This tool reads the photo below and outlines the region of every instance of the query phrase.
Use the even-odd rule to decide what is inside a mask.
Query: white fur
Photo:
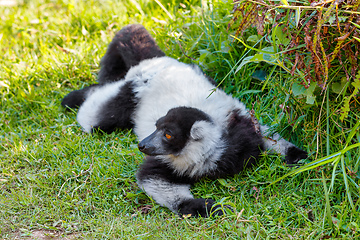
[[[234,109],[240,109],[243,115],[248,115],[244,104],[235,99],[218,89],[214,90],[214,87],[199,69],[193,67],[187,64],[181,63],[172,58],[164,57],[144,61],[131,69],[126,76],[126,80],[134,81],[136,86],[136,96],[140,101],[134,115],[135,128],[134,131],[138,136],[140,141],[150,134],[155,130],[155,123],[158,119],[166,114],[168,110],[175,107],[184,106],[198,108],[211,116],[215,123],[222,126],[226,120],[226,116]]]
[[[181,175],[185,173],[191,177],[196,176],[200,176],[206,173],[210,172],[216,168],[216,163],[220,158],[223,152],[225,145],[221,138],[222,133],[221,129],[217,127],[210,122],[206,121],[196,121],[192,127],[191,132],[191,138],[181,152],[177,156],[172,155],[163,159],[166,161],[171,161],[170,163],[177,172]]]
[[[150,178],[142,181],[138,181],[138,185],[161,206],[167,207],[173,212],[177,213],[178,207],[181,202],[188,199],[193,199],[193,196],[190,191],[190,185],[184,184],[178,184],[170,183],[164,180],[156,178]]]
[[[77,116],[77,120],[84,130],[86,132],[91,132],[92,128],[98,124],[100,111],[105,104],[119,93],[120,89],[124,85],[124,81],[116,82],[102,86],[89,92],[85,102],[80,106]]]
[[[116,82],[94,88],[87,94],[86,99],[79,109],[77,119],[86,132],[91,132],[91,129],[99,123],[101,110],[108,102],[116,96],[125,84],[130,83],[135,95],[136,107],[131,117],[134,124],[134,130],[140,141],[147,137],[156,130],[155,124],[158,119],[166,115],[169,110],[176,107],[190,107],[199,109],[208,115],[212,121],[197,121],[192,126],[189,139],[181,151],[175,155],[157,156],[156,160],[162,160],[179,175],[193,180],[216,171],[217,165],[226,148],[226,142],[222,137],[232,119],[235,114],[252,118],[243,103],[219,89],[215,89],[213,85],[204,75],[198,67],[185,64],[168,57],[162,57],[141,61],[138,65],[131,68],[123,79]],[[159,204],[177,213],[180,204],[185,200],[193,199],[189,184],[178,184],[161,178],[153,173],[151,169],[138,175],[138,185]],[[265,125],[259,127],[263,137],[265,148],[286,155],[288,147],[295,146],[283,139],[276,133],[272,136],[266,137],[268,129]],[[159,131],[160,136],[156,136],[154,144],[158,151],[167,154],[160,142],[164,133]]]
[[[209,143],[199,146],[202,141],[190,143],[184,151],[183,161],[175,161],[180,163],[176,163],[180,173],[187,166],[194,164],[192,161],[198,161],[195,165],[199,167],[194,169],[194,174],[202,169],[198,162],[202,162],[203,157],[195,156],[204,151],[210,151],[209,148],[214,148],[218,149],[219,137],[219,133],[221,129],[226,127],[229,115],[234,109],[241,115],[250,117],[245,105],[236,99],[219,89],[214,89],[214,87],[204,75],[197,66],[193,66],[179,62],[173,58],[165,57],[160,57],[143,61],[138,65],[131,68],[128,72],[123,80],[100,87],[90,92],[86,100],[81,106],[78,113],[77,120],[86,132],[90,132],[93,126],[97,125],[101,108],[112,98],[116,96],[122,86],[127,82],[131,82],[134,87],[134,91],[139,102],[132,117],[135,124],[134,130],[140,141],[151,134],[155,129],[155,123],[161,117],[165,116],[168,111],[172,108],[183,106],[197,108],[208,114],[212,119],[217,129],[217,133],[211,132],[206,138]],[[285,155],[288,148],[294,145],[283,139],[277,133],[269,137],[264,137],[265,149],[271,149],[280,154]],[[260,126],[263,136],[267,135],[268,126]],[[205,150],[206,145],[210,147]]]
[[[223,127],[227,116],[232,110],[237,109],[244,115],[249,115],[244,104],[219,89],[214,89],[214,87],[204,75],[197,67],[182,63],[174,59],[167,57],[161,57],[142,61],[140,64],[131,68],[123,80],[100,87],[91,92],[79,110],[77,120],[86,132],[90,132],[92,127],[98,123],[98,115],[103,105],[118,93],[120,87],[128,82],[132,82],[136,96],[140,100],[133,116],[133,120],[135,124],[134,130],[140,141],[152,133],[155,129],[155,122],[172,108],[182,106],[193,107],[201,110],[210,115],[216,124]]]
[[[284,156],[286,155],[287,151],[288,148],[294,146],[293,144],[287,141],[281,137],[278,133],[274,133],[272,136],[269,131],[269,127],[261,125],[260,128],[261,133],[263,137],[264,147],[272,152],[275,152],[280,154]]]

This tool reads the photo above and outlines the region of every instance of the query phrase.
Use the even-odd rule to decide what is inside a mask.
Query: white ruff
[[[163,160],[170,163],[177,173],[181,175],[185,174],[191,177],[197,176],[201,176],[205,174],[210,172],[216,168],[217,164],[216,164],[220,159],[225,147],[225,143],[221,139],[222,131],[211,123],[206,121],[198,121],[193,125],[192,132],[194,128],[196,129],[195,137],[193,131],[191,134],[191,138],[183,149],[180,154],[175,156],[173,155],[163,158]]]

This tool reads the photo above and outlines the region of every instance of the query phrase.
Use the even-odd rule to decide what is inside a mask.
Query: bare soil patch
[[[49,230],[35,230],[25,234],[24,233],[19,231],[15,233],[12,239],[17,239],[46,240],[73,240],[82,238],[82,237],[81,233],[75,233],[67,234],[61,231]]]

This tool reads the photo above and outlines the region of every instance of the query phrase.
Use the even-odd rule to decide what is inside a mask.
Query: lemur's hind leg
[[[100,84],[90,93],[88,95],[78,111],[77,118],[78,123],[82,126],[83,130],[90,133],[95,129],[98,129],[109,134],[116,129],[125,129],[130,128],[134,125],[131,118],[137,103],[137,99],[133,90],[132,82],[120,81],[111,83],[105,84]]]
[[[194,198],[190,191],[190,187],[191,183],[188,178],[178,176],[165,164],[155,157],[147,156],[145,161],[137,173],[137,182],[140,188],[144,191],[160,205],[168,208],[175,213],[179,214],[180,216],[184,216],[199,217],[197,216],[205,217],[223,215],[222,209],[214,207],[214,200],[210,199],[194,199]]]
[[[307,152],[302,150],[291,143],[284,139],[277,133],[274,133],[272,136],[269,132],[269,127],[262,125],[261,124],[260,129],[261,133],[263,137],[264,146],[266,150],[269,150],[274,152],[279,153],[285,157],[286,164],[287,163],[291,165],[292,164],[296,164],[299,160],[304,159],[306,159],[308,156]]]
[[[99,129],[105,132],[109,133],[113,131],[117,128],[129,128],[133,126],[131,116],[137,103],[133,91],[131,83],[121,83],[130,68],[140,63],[142,60],[165,56],[147,30],[141,25],[134,24],[126,26],[119,31],[109,45],[106,53],[100,62],[101,68],[98,77],[98,85],[95,84],[80,90],[73,91],[64,97],[62,104],[64,107],[73,108],[80,107],[77,119],[86,132],[91,132],[95,129]]]
[[[91,95],[92,92],[101,85],[96,84],[92,84],[94,85],[91,85],[82,89],[73,91],[66,95],[63,99],[61,103],[61,104],[63,107],[72,108],[76,108],[80,107],[89,95]]]

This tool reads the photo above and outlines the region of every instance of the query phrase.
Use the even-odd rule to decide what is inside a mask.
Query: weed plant
[[[141,23],[150,31],[166,54],[184,62],[198,64],[219,83],[219,87],[245,102],[249,109],[253,109],[258,119],[311,154],[306,163],[321,159],[359,142],[358,111],[351,111],[347,120],[342,122],[338,119],[340,102],[326,91],[317,105],[309,105],[291,93],[292,85],[288,73],[280,68],[258,63],[248,64],[236,71],[242,60],[252,54],[252,49],[236,44],[227,28],[233,7],[232,1],[160,0],[153,1],[143,0],[82,1],[76,0],[33,0],[29,1],[14,1],[12,6],[2,6],[6,1],[0,1],[0,113],[0,238],[7,239],[34,237],[34,231],[41,230],[52,236],[93,239],[290,239],[358,238],[360,233],[359,198],[359,172],[360,156],[358,147],[344,152],[335,165],[324,165],[281,178],[293,170],[283,163],[281,157],[265,153],[255,168],[247,170],[232,178],[212,181],[205,179],[191,189],[196,197],[212,197],[222,204],[232,204],[237,210],[222,217],[206,219],[196,218],[182,219],[154,202],[137,187],[134,175],[144,156],[137,150],[136,138],[131,131],[117,131],[111,134],[85,134],[76,122],[76,112],[67,111],[60,106],[61,99],[70,91],[90,85],[96,81],[99,62],[112,38],[119,29],[130,23]]]

